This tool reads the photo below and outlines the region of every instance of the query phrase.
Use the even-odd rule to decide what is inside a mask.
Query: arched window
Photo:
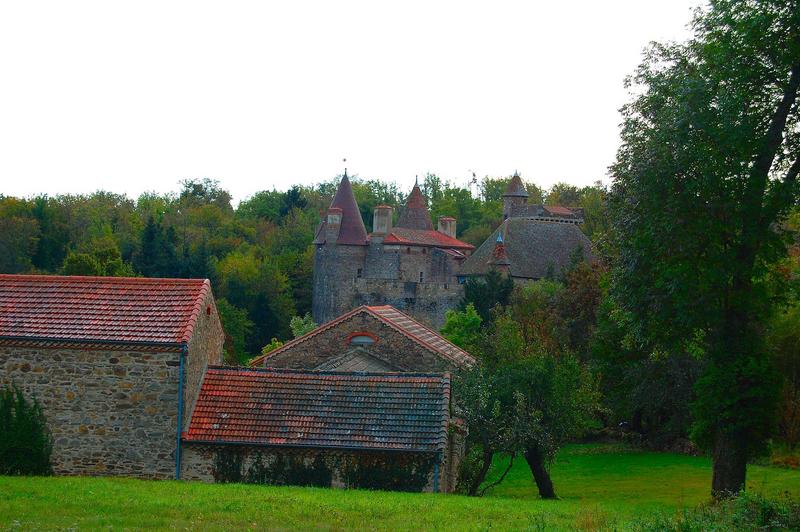
[[[368,332],[356,332],[349,335],[348,339],[348,343],[353,346],[367,346],[376,343],[378,339],[375,335]]]

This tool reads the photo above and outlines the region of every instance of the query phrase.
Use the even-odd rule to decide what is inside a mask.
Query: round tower
[[[503,195],[503,220],[507,219],[511,217],[515,208],[526,205],[529,197],[529,195],[523,184],[519,174],[515,171]]]

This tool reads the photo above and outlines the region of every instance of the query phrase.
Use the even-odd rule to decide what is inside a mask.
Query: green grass
[[[711,475],[709,459],[665,453],[648,453],[588,445],[573,445],[562,451],[551,469],[559,501],[540,501],[524,461],[517,462],[504,483],[480,499],[460,496],[235,485],[211,485],[203,483],[79,477],[33,478],[0,477],[0,529],[109,528],[256,529],[443,529],[466,530],[624,528],[628,521],[655,511],[672,512],[707,501]],[[748,489],[769,495],[788,493],[800,498],[800,472],[786,469],[752,466],[748,473]]]

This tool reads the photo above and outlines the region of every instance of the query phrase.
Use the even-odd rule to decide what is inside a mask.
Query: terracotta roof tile
[[[299,371],[295,370],[210,367],[206,372],[184,441],[214,443],[245,443],[254,445],[434,452],[443,450],[446,446],[449,417],[450,381],[448,375],[395,373],[342,373]]]
[[[200,279],[164,279],[30,275],[13,275],[1,274],[0,279],[0,338],[31,339],[50,341],[138,342],[158,344],[187,342],[191,337],[196,320],[210,287],[209,281]]]
[[[383,241],[384,245],[410,245],[471,250],[475,248],[472,245],[451,237],[435,230],[426,230],[412,229],[400,227],[393,227]]]
[[[473,365],[476,361],[470,354],[453,344],[440,335],[429,328],[391,306],[368,306],[362,305],[334,319],[266,354],[253,359],[249,365],[253,367],[262,366],[266,364],[269,358],[294,347],[310,339],[323,332],[335,327],[358,313],[365,312],[413,340],[435,354],[460,367]]]

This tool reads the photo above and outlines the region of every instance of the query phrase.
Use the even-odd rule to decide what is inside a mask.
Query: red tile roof
[[[127,342],[151,344],[176,344],[189,341],[197,318],[210,287],[209,280],[25,275],[4,275],[0,276],[0,338],[18,340],[104,342]]]
[[[254,367],[266,364],[269,358],[296,346],[334,327],[359,313],[365,312],[409,338],[435,354],[460,367],[473,365],[476,361],[470,354],[450,342],[440,335],[429,328],[391,306],[360,306],[334,319],[266,354],[251,360],[250,366]]]
[[[383,241],[384,245],[409,245],[420,246],[471,250],[475,248],[472,245],[451,237],[435,230],[423,230],[398,227],[393,227]]]
[[[544,209],[550,213],[562,216],[572,216],[576,213],[571,209],[567,207],[559,206],[544,206]]]
[[[240,443],[253,445],[428,452],[442,451],[446,447],[449,418],[450,382],[448,375],[389,373],[340,373],[299,371],[295,370],[210,367],[206,372],[184,441],[203,443]]]

